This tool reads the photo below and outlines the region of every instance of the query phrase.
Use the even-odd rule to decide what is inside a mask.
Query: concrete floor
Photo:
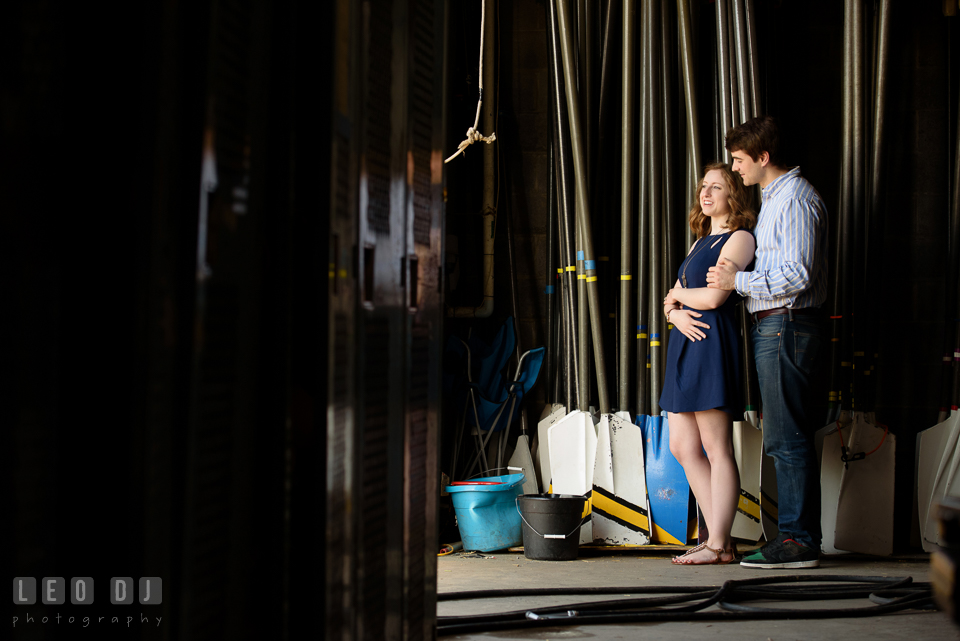
[[[819,569],[776,572],[743,568],[738,565],[689,567],[674,566],[669,560],[676,552],[644,551],[607,550],[580,550],[580,559],[564,562],[526,560],[521,551],[489,553],[488,558],[473,558],[458,553],[438,558],[438,593],[507,588],[622,586],[721,585],[725,580],[764,576],[809,573],[839,575],[897,577],[910,576],[917,582],[928,582],[929,564],[926,554],[886,559],[848,555],[824,557]],[[504,631],[444,636],[449,640],[524,639],[549,640],[576,639],[604,640],[654,638],[658,641],[747,640],[774,641],[805,640],[882,641],[891,640],[931,641],[960,639],[960,630],[941,612],[906,611],[880,617],[836,619],[649,623],[625,625],[596,625],[516,631]],[[536,606],[567,604],[592,600],[589,596],[510,598],[439,602],[438,616],[505,612]],[[770,607],[841,607],[838,603],[810,602],[788,604],[769,602]],[[851,600],[844,603],[845,607],[871,606],[868,600]],[[615,597],[605,596],[593,599],[611,599]]]

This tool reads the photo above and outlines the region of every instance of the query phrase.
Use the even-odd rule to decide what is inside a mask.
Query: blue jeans
[[[821,341],[821,327],[815,317],[805,316],[769,315],[752,327],[752,338],[762,404],[764,450],[775,459],[778,499],[779,531],[803,544],[819,551],[821,540],[821,505],[819,471],[814,440],[816,418],[810,413],[812,381]]]

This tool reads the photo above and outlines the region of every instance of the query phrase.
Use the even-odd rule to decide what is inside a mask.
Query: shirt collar
[[[782,187],[795,178],[800,176],[800,168],[798,166],[792,168],[784,174],[778,177],[765,188],[762,189],[762,193],[763,201],[773,197]]]

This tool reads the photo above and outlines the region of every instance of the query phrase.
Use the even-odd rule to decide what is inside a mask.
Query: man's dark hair
[[[750,156],[754,161],[758,160],[761,153],[765,151],[769,154],[771,165],[778,167],[784,167],[780,155],[780,136],[777,120],[771,116],[761,116],[747,121],[738,126],[731,128],[725,135],[725,146],[728,151],[742,151]]]

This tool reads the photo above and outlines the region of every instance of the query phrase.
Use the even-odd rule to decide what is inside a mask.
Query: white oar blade
[[[596,433],[591,416],[587,412],[577,411],[566,415],[554,425],[548,428],[548,445],[550,452],[551,475],[552,479],[550,491],[555,494],[583,496],[587,498],[584,523],[580,530],[580,544],[592,541],[592,529],[588,517],[590,512],[589,493],[592,488],[592,463],[590,467],[590,477],[588,481],[587,458],[588,449],[595,457],[596,445]]]
[[[731,531],[733,537],[757,542],[762,534],[761,514],[759,501],[760,493],[760,470],[762,455],[762,433],[751,424],[741,421],[733,422],[733,438],[735,459],[739,470],[741,487],[739,503]]]
[[[936,516],[937,504],[952,487],[958,461],[960,457],[958,450],[958,436],[960,436],[960,412],[954,411],[946,420],[922,432],[919,437],[918,494],[918,507],[923,547],[925,551],[932,552],[939,543],[939,527]]]
[[[613,473],[613,468],[609,417],[605,415],[601,419],[598,425],[596,452],[593,479],[594,490],[599,487],[609,492],[615,492]]]
[[[760,468],[760,492],[761,524],[764,536],[767,541],[771,541],[776,538],[779,532],[778,513],[778,497],[776,471],[774,459],[766,453],[764,448]],[[748,412],[746,418],[755,418],[755,412]],[[753,425],[760,425],[762,435],[762,419],[754,419],[760,422]]]
[[[888,557],[893,551],[895,464],[896,439],[894,434],[865,420],[861,413],[856,413],[847,446],[851,454],[865,453],[865,458],[850,461],[844,469],[840,488],[836,521],[836,547],[847,551]]]
[[[646,545],[650,542],[649,506],[644,469],[644,442],[641,428],[618,415],[606,415],[601,419],[598,446],[597,465],[594,476],[592,520],[594,539],[606,545],[623,546]],[[602,454],[605,439],[609,442],[610,460],[610,475],[606,467],[606,455]]]
[[[538,446],[537,459],[535,463],[537,466],[537,477],[540,481],[540,491],[545,494],[549,491],[551,479],[551,473],[550,452],[548,444],[548,430],[566,415],[566,411],[563,405],[555,404],[550,408],[550,412],[538,422]]]
[[[551,491],[556,494],[585,495],[590,488],[587,484],[585,459],[587,430],[593,431],[592,421],[586,412],[579,411],[568,414],[547,429],[547,436],[550,460]]]
[[[530,451],[528,437],[526,434],[521,434],[518,438],[516,447],[508,463],[509,467],[521,468],[524,474],[523,489],[523,494],[538,494],[538,484],[536,472]]]
[[[581,528],[580,539],[581,544],[593,542],[594,538],[592,520],[592,491],[598,441],[598,436],[597,432],[598,424],[594,424],[592,414],[585,429],[585,443],[584,462],[587,500],[585,505],[584,518]]]
[[[841,459],[840,442],[840,436],[837,430],[837,423],[833,422],[818,431],[817,442],[821,444],[820,490],[821,494],[821,526],[822,532],[821,551],[826,554],[837,554],[845,552],[836,547],[836,534],[838,511],[838,502],[843,472],[843,463]],[[842,412],[839,421],[841,425],[848,425],[850,420],[848,412]]]

